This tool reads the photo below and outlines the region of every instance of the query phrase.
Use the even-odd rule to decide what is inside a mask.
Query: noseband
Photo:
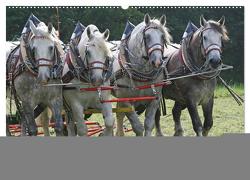
[[[109,68],[109,59],[107,58],[105,59],[105,63],[104,63],[101,61],[99,61],[97,60],[90,63],[89,62],[87,56],[88,47],[86,47],[85,54],[85,58],[87,67],[86,68],[87,70],[100,69],[104,71],[107,71]],[[94,46],[96,45],[91,45]]]
[[[204,48],[203,43],[203,36],[202,36],[204,31],[211,29],[214,29],[210,27],[209,28],[205,28],[200,31],[201,41],[201,45],[204,51],[204,55],[207,56],[210,51],[215,50],[220,51],[218,52],[222,53],[222,50],[220,45],[215,43],[210,44],[208,47]]]
[[[54,55],[52,59],[42,58],[35,59],[34,55],[33,58],[35,62],[36,64],[37,62],[37,66],[36,67],[46,66],[48,67],[52,67],[55,63],[53,59],[54,59]],[[44,36],[34,36],[30,39],[32,40],[33,39],[49,39],[48,37]],[[53,50],[55,51],[55,49]],[[55,56],[55,52],[54,53]]]
[[[152,45],[149,47],[147,46],[146,41],[146,36],[145,34],[147,30],[152,29],[158,29],[158,27],[156,26],[147,26],[143,31],[143,37],[145,48],[146,48],[147,58],[152,54],[152,52],[157,50],[161,51],[162,55],[164,54],[164,45],[160,44],[161,43],[156,43]]]

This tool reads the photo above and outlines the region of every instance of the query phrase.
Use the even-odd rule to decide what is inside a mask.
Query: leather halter
[[[188,46],[189,45],[190,47],[190,41],[192,40],[193,36],[193,35],[191,36],[186,38],[182,40],[182,43],[178,53],[179,58],[178,59],[182,61],[182,65],[183,64],[187,67],[190,72],[196,72],[201,70],[201,67],[198,67],[189,60],[193,58],[192,52],[190,55],[190,50]],[[199,54],[204,57],[200,57],[204,59],[207,54],[211,51],[213,50],[217,50],[220,52],[222,52],[221,47],[217,44],[213,43],[210,45],[205,49],[204,50],[203,43],[202,32],[203,32],[209,29],[214,29],[212,28],[203,28],[205,29],[201,29],[198,35],[200,38],[200,50],[198,47],[197,50],[201,53]],[[199,79],[201,79],[206,80],[215,78],[220,72],[221,71],[217,71],[216,73],[210,74],[195,76]],[[206,60],[203,65],[202,67],[204,67],[208,62],[208,60]],[[202,52],[203,49],[204,55]]]
[[[152,45],[149,47],[147,46],[146,41],[146,36],[145,34],[147,30],[152,29],[158,29],[158,27],[156,26],[146,26],[144,30],[143,31],[143,37],[145,48],[146,48],[147,58],[149,58],[149,57],[152,53],[152,52],[157,50],[161,51],[162,55],[164,54],[164,45],[160,44],[161,43],[156,43]]]
[[[53,61],[54,57],[53,55],[52,59],[42,58],[35,59],[35,57],[33,57],[35,62],[37,63],[37,66],[35,67],[48,66],[46,67],[51,67],[55,64],[54,59]],[[34,39],[49,39],[48,37],[44,36],[33,36],[32,35],[31,40]],[[55,49],[53,50],[55,51]],[[55,52],[53,53],[55,54]],[[45,62],[47,63],[44,63]]]
[[[205,57],[210,51],[215,50],[220,51],[218,52],[222,53],[222,50],[220,45],[215,43],[210,44],[208,47],[204,48],[203,46],[203,42],[202,35],[204,31],[211,29],[214,29],[212,27],[206,28],[205,28],[200,31],[201,41],[201,45],[204,50],[205,55],[204,53]]]
[[[80,81],[85,82],[89,82],[89,75],[90,75],[89,71],[95,69],[102,69],[103,71],[103,77],[104,81],[107,81],[110,77],[112,73],[113,63],[113,62],[112,58],[108,57],[107,56],[104,64],[102,61],[94,61],[90,63],[89,63],[87,55],[87,47],[85,50],[85,57],[83,61],[80,55],[77,46],[77,44],[72,41],[70,45],[70,48],[66,56],[66,62],[69,66],[70,71],[63,76],[63,82],[69,82],[75,77],[80,79]],[[74,58],[78,67],[78,68],[75,67],[71,61],[73,60]],[[85,64],[86,61],[86,66]]]
[[[105,63],[102,63],[104,62],[100,60],[100,61],[97,60],[90,63],[89,62],[87,56],[88,47],[86,47],[85,52],[85,59],[87,64],[87,68],[86,68],[87,70],[100,69],[104,71],[107,71],[109,69],[109,65],[108,58],[105,59]],[[94,46],[96,45],[91,45]]]

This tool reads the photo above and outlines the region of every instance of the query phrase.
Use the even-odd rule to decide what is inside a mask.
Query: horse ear
[[[51,22],[49,22],[48,25],[48,33],[51,33],[53,28],[53,26]]]
[[[107,40],[108,40],[110,33],[109,29],[106,29],[104,33],[103,34],[104,39]]]
[[[144,20],[145,24],[148,25],[150,23],[151,19],[151,18],[148,13],[146,15],[145,13]]]
[[[161,25],[165,26],[166,22],[166,16],[164,15],[162,15],[160,19],[160,21]]]
[[[224,14],[218,22],[222,27],[225,23],[225,17]]]
[[[201,15],[200,18],[200,24],[201,26],[205,26],[207,22],[203,15]]]
[[[87,35],[90,40],[92,38],[92,34],[90,28],[91,27],[87,27]]]
[[[33,34],[38,34],[36,33],[37,31],[36,26],[34,24],[30,19],[29,21],[29,25],[31,30]]]

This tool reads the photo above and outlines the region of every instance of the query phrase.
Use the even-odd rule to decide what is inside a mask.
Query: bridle
[[[165,41],[163,45],[159,43],[156,43],[150,46],[147,45],[146,40],[146,36],[145,34],[147,30],[152,29],[158,29],[158,27],[156,26],[152,26],[148,25],[150,26],[146,26],[143,31],[143,39],[145,47],[145,49],[147,56],[142,57],[145,59],[149,59],[149,57],[152,53],[152,52],[157,50],[161,51],[162,55],[164,54],[164,45],[166,45]]]
[[[205,56],[207,56],[209,53],[210,52],[213,50],[216,50],[220,52],[221,54],[222,52],[222,48],[219,44],[213,43],[208,46],[209,47],[204,48],[203,41],[203,32],[208,30],[211,29],[215,29],[211,27],[207,27],[209,28],[205,28],[200,31],[200,35],[199,35],[201,38],[201,48],[203,49],[204,55]]]
[[[96,60],[92,62],[89,62],[88,55],[88,47],[90,46],[96,46],[93,44],[88,44],[88,46],[87,45],[84,53],[85,55],[83,61],[80,55],[79,51],[76,44],[73,42],[71,42],[70,49],[74,56],[78,67],[77,68],[77,69],[81,70],[77,72],[77,77],[83,77],[79,79],[84,79],[84,81],[89,81],[89,76],[91,74],[90,71],[94,69],[99,69],[103,70],[103,77],[104,81],[107,81],[110,77],[112,73],[113,69],[113,65],[114,57],[111,57],[107,56],[104,63],[100,60]],[[76,70],[76,67],[73,68]],[[85,78],[83,78],[84,76]],[[88,78],[86,78],[87,76]]]
[[[42,58],[35,59],[34,54],[34,52],[30,53],[32,54],[32,57],[31,57],[34,62],[35,62],[35,66],[38,68],[39,67],[46,66],[44,67],[48,66],[46,67],[52,67],[56,64],[56,60],[55,55],[56,57],[56,50],[55,45],[54,43],[54,48],[53,48],[54,50],[52,59]],[[44,36],[32,36],[30,40],[31,41],[33,39],[49,39],[48,37]],[[33,51],[32,49],[31,51]]]
[[[94,44],[90,44],[86,47],[85,52],[85,54],[86,66],[87,64],[86,68],[88,71],[91,70],[96,69],[100,69],[104,71],[107,71],[109,67],[109,60],[110,59],[106,58],[104,64],[103,61],[99,60],[96,60],[90,63],[89,64],[88,55],[88,46],[95,46]]]

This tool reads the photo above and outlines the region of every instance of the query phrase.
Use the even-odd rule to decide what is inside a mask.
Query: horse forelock
[[[157,26],[158,29],[162,31],[165,35],[167,43],[168,44],[170,44],[171,40],[172,42],[172,37],[169,32],[170,31],[168,27],[167,29],[167,27],[162,25],[158,19],[154,19],[152,20],[150,26],[152,23],[152,26]]]
[[[153,26],[158,28],[156,29],[159,29],[164,35],[165,33],[165,39],[167,44],[170,44],[172,40],[172,36],[170,35],[169,30],[167,27],[162,25],[158,19],[153,19],[148,26]],[[131,36],[134,34],[136,34],[135,41],[140,42],[144,41],[143,40],[143,32],[146,26],[145,22],[141,22],[143,23],[138,24],[134,29],[131,34]]]
[[[97,46],[105,52],[105,54],[110,55],[111,53],[110,49],[109,49],[106,41],[103,36],[103,35],[95,25],[88,25],[85,29],[81,37],[81,39],[79,43],[79,48],[93,44]],[[87,33],[87,29],[89,26],[91,33],[93,37],[90,39],[88,38]]]
[[[57,38],[56,32],[54,28],[54,26],[50,34],[48,31],[48,26],[45,26],[47,25],[43,22],[42,22],[38,24],[36,30],[36,34],[34,34],[30,37],[36,36],[40,36],[48,39],[52,41],[59,41],[58,36]]]
[[[209,20],[208,22],[207,20],[207,25],[205,26],[209,26],[217,31],[221,34],[222,34],[222,39],[227,41],[228,39],[229,41],[228,32],[225,26],[226,25],[219,25],[221,24],[213,20]]]

